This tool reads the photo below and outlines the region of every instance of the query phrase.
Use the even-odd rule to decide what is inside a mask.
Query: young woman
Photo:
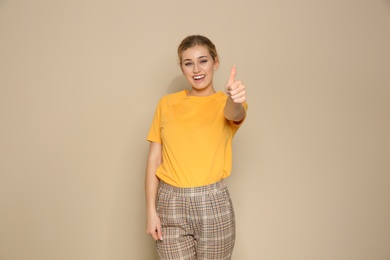
[[[216,92],[213,85],[213,75],[219,65],[219,60],[215,46],[207,37],[194,35],[185,38],[178,47],[178,54],[183,75],[191,85],[191,90],[185,90],[164,96],[159,102],[147,139],[150,143],[150,147],[146,172],[145,184],[147,215],[147,232],[156,242],[157,251],[161,259],[231,259],[235,238],[235,220],[233,207],[228,190],[223,180],[230,175],[232,164],[232,139],[246,117],[246,90],[242,82],[235,80],[236,68],[232,68],[225,89],[226,94],[222,92]]]

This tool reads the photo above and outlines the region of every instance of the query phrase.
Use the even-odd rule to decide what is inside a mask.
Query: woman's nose
[[[195,73],[200,72],[199,66],[196,62],[193,67],[193,72]]]

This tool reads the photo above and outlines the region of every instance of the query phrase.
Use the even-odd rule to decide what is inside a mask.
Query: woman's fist
[[[236,68],[237,67],[233,66],[230,73],[230,76],[225,88],[225,91],[228,96],[234,103],[238,103],[240,104],[246,101],[246,90],[245,86],[241,81],[237,80],[235,80],[236,72]]]

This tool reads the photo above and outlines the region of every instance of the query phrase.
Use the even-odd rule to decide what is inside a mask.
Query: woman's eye
[[[192,65],[192,63],[186,63],[183,65],[187,66],[187,67]]]
[[[200,63],[207,63],[208,60],[201,60]]]

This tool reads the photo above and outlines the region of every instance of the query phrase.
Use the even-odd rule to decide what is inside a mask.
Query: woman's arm
[[[225,118],[232,121],[239,122],[244,119],[246,111],[242,104],[246,101],[246,89],[244,84],[240,81],[235,80],[236,72],[236,68],[234,65],[231,70],[230,76],[225,89],[226,93],[228,96],[225,106],[224,111]]]
[[[156,172],[157,168],[161,165],[162,161],[162,144],[154,142],[150,142],[149,154],[147,164],[145,179],[145,191],[146,199],[147,221],[147,228],[146,232],[155,240],[162,239],[162,234],[161,223],[156,211],[156,198],[159,185],[159,180],[156,176]]]
[[[244,119],[246,111],[245,110],[245,109],[241,103],[234,103],[234,101],[230,98],[228,97],[226,101],[225,107],[224,110],[224,115],[226,119],[236,122],[239,122]]]

